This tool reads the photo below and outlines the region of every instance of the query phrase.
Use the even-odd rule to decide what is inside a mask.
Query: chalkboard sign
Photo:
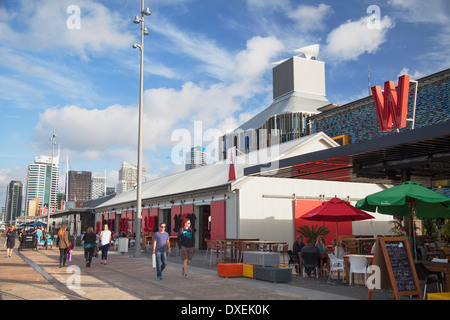
[[[380,289],[388,289],[392,288],[394,298],[399,300],[401,295],[418,295],[420,300],[422,297],[420,286],[407,237],[384,237],[382,238],[377,238],[374,257],[372,265],[379,267],[380,275],[385,280],[380,282],[385,286]],[[369,288],[368,299],[371,299],[372,290]],[[386,282],[390,286],[386,288]]]
[[[413,272],[410,263],[408,259],[408,253],[403,241],[385,241],[385,245],[393,273],[394,278],[399,292],[408,291],[413,291],[417,290],[414,280],[413,276]]]

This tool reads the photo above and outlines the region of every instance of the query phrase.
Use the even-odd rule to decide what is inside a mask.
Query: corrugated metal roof
[[[154,199],[201,190],[229,186],[228,173],[229,167],[225,160],[216,163],[177,173],[167,176],[146,182],[142,186],[142,200]],[[307,136],[281,144],[272,147],[236,157],[235,165],[236,167],[236,180],[245,179],[244,172],[244,168],[259,164],[268,163],[287,157],[298,155],[313,150],[321,150],[339,146],[335,141],[323,133],[315,133],[317,134]],[[131,203],[136,201],[136,190],[131,190],[121,194],[95,208],[97,210],[102,208],[118,206]]]

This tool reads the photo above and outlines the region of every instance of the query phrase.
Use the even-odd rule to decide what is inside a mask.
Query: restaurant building
[[[147,182],[142,185],[142,234],[151,234],[157,231],[157,224],[164,221],[171,235],[175,235],[185,217],[191,218],[196,231],[197,249],[206,249],[205,239],[234,238],[249,238],[293,242],[299,225],[305,222],[298,217],[327,199],[337,197],[355,202],[369,194],[382,190],[406,179],[419,182],[428,187],[440,186],[442,192],[448,190],[450,147],[450,106],[449,91],[450,69],[417,80],[417,96],[414,84],[409,91],[408,115],[411,115],[415,100],[415,129],[408,123],[407,128],[380,133],[373,97],[371,96],[341,106],[330,103],[325,97],[325,83],[323,62],[305,57],[292,57],[274,68],[274,101],[271,106],[225,137],[220,141],[221,161]],[[135,221],[136,189],[117,196],[95,208],[97,228],[106,222],[114,232],[132,233]],[[339,234],[352,234],[375,235],[389,233],[391,217],[371,213],[376,219],[339,224]],[[330,231],[327,242],[335,237],[335,224],[327,225]],[[314,82],[304,81],[314,77]]]

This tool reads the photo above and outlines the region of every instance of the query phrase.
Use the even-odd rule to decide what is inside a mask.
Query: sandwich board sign
[[[409,243],[407,237],[377,237],[374,256],[372,264],[379,268],[380,284],[379,289],[388,290],[393,290],[393,299],[400,300],[401,296],[417,295],[421,301],[423,298]],[[367,300],[371,299],[373,289],[369,288]]]

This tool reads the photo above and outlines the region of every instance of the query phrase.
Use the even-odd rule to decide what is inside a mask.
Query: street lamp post
[[[144,35],[148,34],[147,28],[144,25],[144,16],[149,16],[150,14],[149,8],[144,10],[144,0],[141,0],[141,18],[136,15],[134,22],[136,24],[141,24],[141,44],[133,44],[133,48],[140,48],[140,85],[139,108],[138,138],[138,155],[137,168],[138,172],[137,177],[137,201],[135,217],[135,232],[136,236],[135,243],[135,250],[134,257],[141,257],[141,248],[140,241],[141,243],[142,217],[142,192],[141,188],[142,184],[142,136],[143,124],[142,126],[143,118],[143,75],[144,41]]]
[[[51,163],[50,170],[49,192],[48,206],[47,219],[47,232],[50,232],[50,217],[51,209],[52,189],[53,170],[54,156],[54,147],[56,143],[55,141],[56,133],[55,135],[55,130],[53,127],[53,134],[49,141],[51,141],[52,145]]]

